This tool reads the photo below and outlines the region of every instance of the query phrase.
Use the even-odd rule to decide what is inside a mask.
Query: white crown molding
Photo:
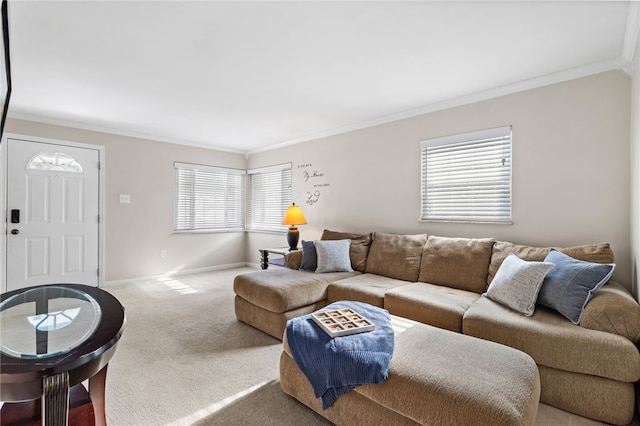
[[[415,109],[408,110],[345,126],[326,131],[313,134],[287,141],[265,148],[248,151],[248,155],[269,151],[296,144],[358,130],[442,110],[478,102],[511,94],[567,81],[613,70],[625,70],[632,65],[627,58],[621,56],[610,60],[596,62],[583,66],[557,72],[476,93],[431,104]]]
[[[234,150],[229,148],[210,145],[192,141],[189,141],[130,131],[96,125],[61,119],[20,112],[10,109],[8,113],[8,118],[30,121],[46,124],[67,127],[84,130],[147,140],[188,146],[206,149],[233,153],[246,155],[246,152],[242,150]]]
[[[503,96],[613,70],[622,70],[630,74],[633,72],[634,63],[629,56],[624,54],[611,60],[595,62],[585,66],[577,67],[494,88],[464,96],[430,104],[419,108],[408,110],[308,135],[254,150],[235,150],[223,147],[209,145],[197,142],[127,131],[95,125],[19,112],[10,110],[8,116],[10,118],[104,133],[154,141],[189,146],[206,149],[241,154],[248,159],[251,155],[305,142],[332,136],[421,115]],[[634,33],[637,41],[640,27],[640,20],[630,20],[626,34]],[[629,6],[634,5],[635,14],[640,11],[640,2],[633,1]],[[637,45],[627,41],[625,35],[625,52],[633,44],[633,50]],[[636,29],[629,30],[630,26],[635,26]]]
[[[233,153],[241,154],[248,158],[254,154],[265,152],[309,141],[332,136],[421,115],[433,112],[478,102],[511,94],[617,69],[632,73],[633,64],[628,57],[624,55],[610,60],[597,62],[583,66],[569,69],[464,96],[430,104],[419,108],[404,111],[348,125],[286,141],[272,145],[268,147],[244,151],[208,145],[200,143],[104,127],[95,125],[12,111],[8,113],[9,118],[32,121],[42,123],[129,137]]]

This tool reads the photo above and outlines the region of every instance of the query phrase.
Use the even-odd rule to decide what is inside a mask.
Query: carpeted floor
[[[228,270],[166,278],[108,284],[103,288],[118,298],[125,307],[127,320],[123,337],[108,368],[106,401],[109,426],[206,425],[331,425],[326,420],[284,393],[280,389],[278,364],[282,342],[236,320],[234,315],[232,282],[235,275],[253,269],[239,268]],[[541,404],[536,423],[540,425],[595,425],[599,424]]]
[[[115,354],[108,367],[106,399],[108,422],[111,426],[130,425],[325,425],[329,423],[282,392],[278,380],[278,361],[281,350],[280,341],[237,321],[234,314],[232,284],[234,275],[251,269],[247,268],[181,276],[173,279],[157,279],[108,285],[103,288],[118,298],[126,309],[126,321],[125,330]]]

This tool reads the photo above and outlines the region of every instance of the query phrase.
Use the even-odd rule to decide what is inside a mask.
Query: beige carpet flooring
[[[281,391],[279,380],[278,362],[281,349],[280,341],[236,320],[233,309],[233,277],[252,268],[239,268],[220,271],[155,279],[107,284],[104,288],[120,300],[126,311],[125,331],[115,354],[108,367],[106,399],[109,426],[203,425],[331,425],[326,420]],[[596,425],[600,424],[541,404],[536,425]]]

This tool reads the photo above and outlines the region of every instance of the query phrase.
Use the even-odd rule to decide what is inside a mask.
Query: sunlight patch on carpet
[[[163,276],[158,278],[158,280],[170,288],[176,291],[181,294],[188,294],[195,293],[198,291],[184,283],[176,279],[167,276]]]
[[[393,327],[395,335],[404,332],[419,323],[409,319],[396,316],[392,315],[391,318],[392,327]]]
[[[167,426],[174,426],[189,425],[208,417],[218,411],[231,404],[235,401],[251,393],[272,382],[272,380],[268,380],[246,389],[236,394],[222,400],[209,406],[168,424]]]

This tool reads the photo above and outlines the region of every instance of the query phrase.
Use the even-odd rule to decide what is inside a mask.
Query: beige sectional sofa
[[[521,245],[490,239],[452,238],[427,235],[398,235],[381,233],[359,234],[325,231],[321,240],[350,239],[349,255],[353,271],[318,273],[299,270],[302,251],[287,254],[285,268],[278,267],[242,274],[234,280],[236,318],[282,340],[287,320],[316,310],[335,301],[351,299],[386,308],[391,314],[452,331],[499,343],[526,352],[536,363],[540,376],[540,402],[589,418],[615,424],[627,424],[632,420],[635,404],[634,384],[640,379],[640,355],[636,344],[640,341],[640,307],[631,294],[619,284],[611,280],[595,294],[584,308],[578,326],[551,308],[537,305],[532,316],[526,316],[484,296],[501,265],[510,252],[527,261],[543,261],[551,249]],[[573,258],[588,262],[610,264],[615,261],[608,243],[557,249]]]

